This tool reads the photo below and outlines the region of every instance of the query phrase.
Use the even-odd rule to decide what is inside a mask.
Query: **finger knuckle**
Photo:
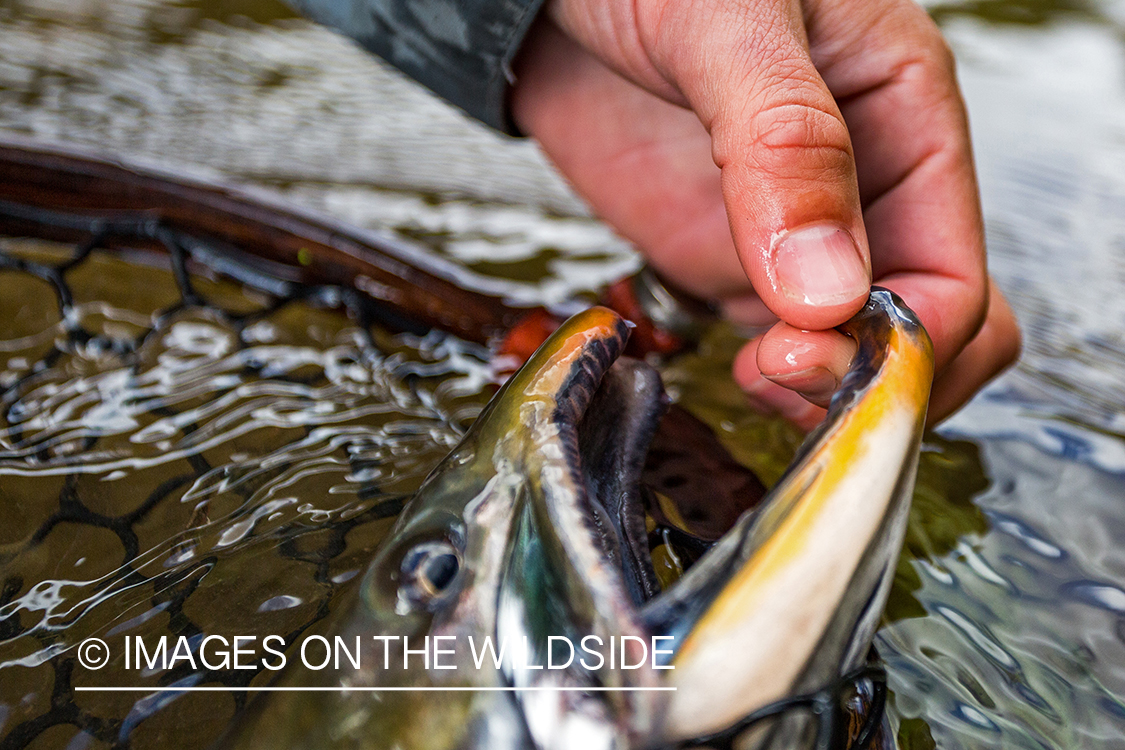
[[[954,53],[948,42],[937,27],[932,22],[916,31],[915,35],[904,48],[898,74],[900,78],[914,78],[924,89],[944,92],[951,87],[955,87],[956,73],[956,62]]]
[[[755,116],[752,130],[751,141],[758,167],[768,172],[791,172],[795,169],[820,171],[837,170],[852,159],[851,140],[846,126],[839,113],[808,102],[789,101],[766,107]]]

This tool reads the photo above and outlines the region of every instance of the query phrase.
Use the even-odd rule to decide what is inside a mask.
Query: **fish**
[[[347,603],[331,618],[330,635],[362,658],[319,673],[291,664],[276,684],[303,689],[259,694],[223,748],[366,748],[406,750],[613,750],[692,747],[721,736],[745,746],[810,748],[818,733],[812,718],[781,718],[764,731],[745,719],[788,697],[821,689],[865,664],[903,540],[933,373],[932,344],[917,319],[894,293],[874,287],[864,309],[839,329],[856,340],[858,350],[822,424],[807,439],[783,477],[676,581],[662,588],[653,573],[640,478],[648,445],[668,404],[657,370],[641,361],[622,357],[630,326],[610,309],[594,307],[569,318],[501,388],[458,444],[425,480],[377,551]]]

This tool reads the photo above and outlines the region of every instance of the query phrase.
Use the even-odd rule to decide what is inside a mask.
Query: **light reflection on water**
[[[203,635],[280,634],[288,641],[327,615],[337,593],[364,565],[401,506],[480,410],[485,385],[496,381],[485,350],[445,336],[365,335],[341,314],[293,305],[240,325],[238,315],[261,304],[230,283],[195,284],[212,305],[164,313],[176,295],[170,272],[95,255],[68,278],[79,306],[69,321],[59,321],[54,296],[28,275],[4,273],[4,299],[19,304],[19,316],[49,323],[40,331],[1,341],[4,421],[0,430],[0,495],[4,510],[0,539],[0,693],[4,741],[19,747],[51,725],[47,745],[61,746],[84,732],[104,743],[127,740],[142,748],[173,740],[171,732],[192,733],[180,745],[207,746],[231,718],[234,698],[175,700],[175,694],[86,702],[69,688],[84,684],[245,684],[255,673],[190,671],[183,662],[168,673],[125,671],[121,656],[125,636],[184,635],[197,644]],[[73,667],[73,648],[94,633],[105,639],[116,657],[107,670],[92,672]],[[94,337],[76,344],[66,329],[75,324]],[[149,301],[136,288],[165,290]],[[82,715],[67,714],[70,703],[85,705]],[[105,279],[117,279],[116,291],[99,284]]]
[[[904,718],[902,735],[916,738],[930,733],[940,747],[1117,747],[1125,737],[1125,646],[1121,604],[1125,577],[1125,408],[1125,212],[1125,148],[1125,83],[1120,4],[982,3],[942,7],[938,15],[959,59],[959,73],[970,109],[988,232],[991,270],[1010,299],[1025,330],[1025,350],[1017,369],[997,382],[940,430],[946,436],[973,441],[987,483],[973,498],[987,525],[963,534],[945,554],[920,556],[911,563],[914,595],[927,615],[890,623],[878,636],[889,665],[898,715],[925,718],[928,728]]]
[[[878,647],[890,670],[893,721],[902,747],[1116,747],[1125,735],[1125,297],[1125,4],[980,0],[932,6],[954,47],[971,116],[994,272],[1025,326],[1025,353],[1017,370],[998,381],[927,442],[908,539]],[[136,512],[160,489],[190,500],[155,505],[129,535],[120,525],[89,528],[78,545],[62,522],[33,554],[10,556],[54,508],[7,502],[0,538],[3,579],[21,575],[19,625],[51,636],[0,643],[0,661],[37,661],[97,630],[165,633],[169,626],[289,629],[305,624],[357,568],[387,526],[369,516],[385,498],[402,497],[451,443],[480,400],[472,397],[489,377],[476,353],[441,341],[383,342],[379,369],[339,317],[318,314],[313,324],[292,317],[235,345],[219,320],[185,314],[135,371],[108,362],[113,353],[84,352],[36,385],[23,455],[4,455],[2,468],[34,460],[40,478],[4,477],[0,498],[80,495],[91,511],[107,517]],[[0,129],[102,147],[171,165],[201,167],[284,192],[288,198],[366,226],[389,226],[525,293],[563,298],[621,274],[635,262],[621,242],[590,219],[528,144],[506,144],[404,85],[348,44],[265,3],[0,1]],[[138,748],[196,726],[202,745],[233,707],[233,698],[192,698],[162,706],[119,703]],[[25,309],[4,287],[0,315],[19,344],[2,344],[0,386],[30,367],[56,336],[50,310]],[[22,720],[47,713],[51,678],[42,669],[6,668],[0,689],[0,737]],[[121,472],[67,479],[45,475],[93,435]],[[166,299],[145,307],[84,308],[92,325],[135,332]],[[75,730],[56,727],[40,739],[44,746],[64,747]],[[91,299],[107,299],[111,283],[91,278]],[[130,543],[143,552],[127,569],[119,565]],[[124,482],[136,483],[126,508],[117,507]]]

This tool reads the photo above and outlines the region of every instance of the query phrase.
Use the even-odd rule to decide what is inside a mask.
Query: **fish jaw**
[[[669,683],[678,688],[669,704],[665,734],[671,738],[694,738],[724,729],[755,710],[793,694],[822,687],[860,663],[866,654],[887,596],[904,533],[933,372],[932,345],[917,320],[890,291],[874,290],[866,308],[841,329],[858,340],[859,352],[823,426],[807,440],[792,467],[767,496],[758,512],[746,515],[677,585],[681,614],[671,618],[651,611],[649,620],[664,620],[663,627],[683,634]]]

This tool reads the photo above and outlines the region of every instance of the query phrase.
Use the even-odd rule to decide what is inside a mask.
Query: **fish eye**
[[[448,590],[456,578],[460,568],[460,557],[456,549],[446,541],[433,541],[419,544],[410,549],[403,558],[401,566],[402,575],[401,580],[400,595],[415,604],[423,604],[441,595]]]

